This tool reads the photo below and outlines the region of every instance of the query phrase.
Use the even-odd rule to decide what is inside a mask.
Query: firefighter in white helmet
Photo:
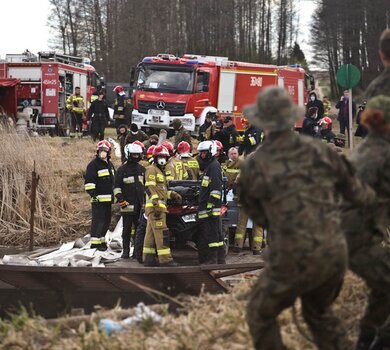
[[[199,158],[198,160],[200,169],[203,173],[200,178],[201,182],[199,197],[198,215],[200,226],[199,233],[198,246],[199,264],[210,264],[225,263],[224,244],[220,224],[222,189],[223,184],[222,175],[222,170],[220,165],[216,158],[217,152],[217,144],[213,141],[203,141],[198,146]]]
[[[85,178],[85,189],[91,197],[92,211],[91,236],[91,248],[96,248],[100,250],[106,250],[107,246],[105,240],[105,236],[110,224],[111,218],[111,207],[113,199],[113,190],[115,171],[114,167],[110,160],[111,145],[109,141],[103,140],[97,143],[96,151],[97,149],[96,157],[87,166]]]
[[[141,146],[133,143],[125,146],[124,150],[126,161],[124,164],[119,167],[115,177],[115,183],[114,194],[120,206],[120,211],[123,221],[123,225],[122,238],[123,246],[122,259],[129,259],[130,247],[130,241],[136,230],[142,207],[144,203],[144,182],[145,168],[138,163],[142,158],[143,151]]]

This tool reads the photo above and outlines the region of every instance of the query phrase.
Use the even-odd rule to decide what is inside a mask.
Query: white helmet
[[[215,141],[207,140],[209,141],[204,141],[200,142],[197,148],[198,151],[200,152],[205,151],[209,151],[212,158],[213,157],[217,154],[217,146]]]
[[[127,160],[129,158],[131,154],[140,154],[140,156],[143,152],[142,148],[140,145],[132,143],[128,144],[124,147],[125,158],[126,156]]]

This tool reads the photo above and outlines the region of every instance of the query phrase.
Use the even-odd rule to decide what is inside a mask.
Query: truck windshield
[[[192,67],[178,67],[159,65],[141,65],[139,73],[137,87],[139,90],[152,91],[188,94],[193,92],[194,71]]]

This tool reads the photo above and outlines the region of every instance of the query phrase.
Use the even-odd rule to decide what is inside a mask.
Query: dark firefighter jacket
[[[198,215],[199,219],[203,219],[211,217],[220,217],[222,189],[223,184],[222,175],[222,171],[221,166],[217,160],[213,159],[210,163],[205,169],[200,179],[201,181],[201,186],[200,186]]]
[[[112,202],[113,198],[113,190],[115,171],[113,164],[108,160],[108,162],[102,160],[96,156],[96,158],[89,163],[86,170],[85,181],[85,190],[89,193],[92,198],[91,202],[97,202],[101,203],[104,202]]]
[[[239,148],[239,153],[241,154],[248,155],[254,151],[263,140],[264,134],[262,129],[254,126],[252,126],[245,130],[244,134],[243,141]]]
[[[98,120],[103,122],[108,123],[110,116],[109,118],[109,113],[107,104],[103,101],[96,100],[94,101],[93,101],[88,111],[87,118],[89,120],[93,120],[97,121]]]
[[[125,207],[120,209],[121,214],[126,215],[130,215],[135,214],[139,215],[141,208],[144,203],[144,182],[145,168],[138,163],[126,162],[118,168],[116,173],[115,178],[114,194],[118,202],[125,200],[130,204]]]
[[[118,95],[115,101],[114,108],[114,119],[124,119],[126,115],[127,100],[125,95]]]

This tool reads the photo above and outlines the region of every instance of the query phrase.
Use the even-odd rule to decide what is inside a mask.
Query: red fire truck
[[[64,134],[69,127],[68,113],[66,113],[66,98],[73,93],[76,86],[80,86],[81,94],[85,99],[85,105],[88,109],[91,95],[100,86],[102,82],[94,67],[89,64],[86,59],[49,52],[39,52],[37,56],[28,52],[21,54],[8,54],[5,61],[0,63],[0,104],[9,115],[16,116],[17,107],[31,107],[33,111],[33,120],[38,131],[47,132],[51,134]]]
[[[280,67],[273,65],[269,65],[231,61],[224,57],[203,56],[187,54],[180,58],[170,54],[160,54],[155,57],[146,57],[137,65],[135,88],[133,96],[133,108],[132,119],[139,127],[148,128],[171,128],[172,120],[178,117],[189,131],[194,131],[204,123],[206,114],[210,111],[217,112],[220,117],[227,115],[231,115],[238,130],[243,130],[244,117],[242,112],[245,105],[254,103],[256,96],[260,90],[267,86],[274,85],[285,87],[292,97],[295,103],[303,106],[306,101],[308,89],[314,85],[313,78],[298,66],[290,66]]]

